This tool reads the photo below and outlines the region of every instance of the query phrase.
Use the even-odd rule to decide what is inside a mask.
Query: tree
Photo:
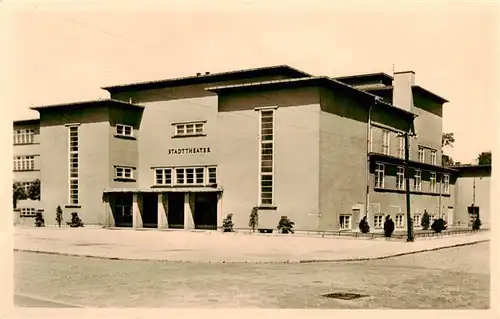
[[[442,136],[442,147],[445,147],[450,146],[448,147],[453,147],[453,143],[455,142],[454,133],[443,133]]]
[[[258,209],[257,207],[253,207],[251,211],[251,212],[249,220],[249,226],[252,230],[252,232],[255,232],[255,228],[258,226],[259,218],[258,213]]]
[[[226,232],[232,232],[233,230],[234,223],[232,222],[232,218],[233,214],[231,213],[229,213],[223,221],[223,231]]]
[[[60,206],[57,206],[56,213],[56,220],[59,226],[60,228],[61,226],[61,224],[63,220],[63,214],[62,210]]]
[[[445,166],[450,166],[454,165],[454,161],[453,160],[450,156],[443,154],[442,155],[442,165]]]
[[[390,215],[387,215],[384,224],[384,233],[385,237],[391,237],[391,236],[394,231],[395,227],[394,223],[391,218]]]
[[[45,223],[44,221],[43,214],[41,212],[37,212],[35,216],[35,226],[38,227],[45,227]]]
[[[491,165],[492,155],[491,151],[487,151],[489,152],[483,152],[479,154],[477,158],[478,162],[478,165]]]
[[[472,227],[473,230],[479,230],[481,226],[481,222],[479,217],[479,213],[478,212],[477,216],[474,221]]]
[[[19,182],[14,182],[13,185],[13,206],[16,210],[18,201],[21,200],[27,199],[27,195],[24,186]]]
[[[370,229],[370,227],[367,221],[366,220],[366,216],[364,216],[362,220],[361,220],[359,224],[359,228],[362,233],[368,233]]]
[[[27,197],[32,200],[40,200],[40,186],[41,184],[39,179],[37,179],[32,183],[30,184],[27,190]]]
[[[442,231],[447,229],[447,222],[442,218],[438,218],[440,219],[435,220],[432,225],[431,228],[437,233],[443,232]]]
[[[277,230],[278,229],[282,234],[294,233],[293,227],[295,223],[292,221],[286,216],[281,216],[281,218],[278,224]]]
[[[423,216],[422,215],[421,225],[423,230],[428,230],[430,225],[430,217],[427,211],[425,209]]]
[[[442,149],[446,147],[453,147],[453,143],[455,142],[454,133],[443,133],[442,136]],[[449,156],[444,154],[444,150],[443,150],[442,155],[442,165],[445,166],[450,166],[454,164],[453,159]]]
[[[72,217],[70,222],[67,222],[67,224],[71,227],[84,227],[84,225],[83,221],[79,218],[78,213],[74,212],[72,212],[71,215]]]

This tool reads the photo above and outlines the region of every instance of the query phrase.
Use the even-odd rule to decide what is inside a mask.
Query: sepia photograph
[[[2,22],[5,43],[5,149],[10,150],[4,158],[5,192],[11,189],[13,201],[5,195],[2,237],[13,242],[1,264],[13,286],[7,294],[15,311],[53,310],[74,318],[83,309],[149,309],[454,310],[474,310],[484,318],[493,317],[493,250],[493,231],[496,223],[492,153],[497,141],[497,24],[498,2],[315,1],[223,1],[95,2],[5,1]]]

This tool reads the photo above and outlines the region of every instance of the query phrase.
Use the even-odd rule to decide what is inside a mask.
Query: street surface
[[[355,262],[299,264],[197,263],[109,260],[25,252],[15,252],[15,292],[20,295],[15,298],[16,306],[63,307],[57,302],[86,307],[206,308],[365,308],[372,309],[392,308],[449,309],[487,309],[489,305],[490,271],[489,266],[489,242],[427,252],[381,260]],[[325,298],[321,295],[329,292],[345,292],[365,294],[369,297],[351,300],[341,300]],[[36,296],[43,297],[43,301],[37,300]]]

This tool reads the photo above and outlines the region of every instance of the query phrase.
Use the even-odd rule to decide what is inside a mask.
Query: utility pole
[[[413,226],[411,216],[410,192],[409,166],[409,151],[410,153],[409,144],[409,136],[415,136],[407,132],[398,134],[399,137],[404,137],[405,141],[405,158],[404,162],[405,172],[405,187],[406,199],[407,221],[407,242],[414,242],[413,230]]]

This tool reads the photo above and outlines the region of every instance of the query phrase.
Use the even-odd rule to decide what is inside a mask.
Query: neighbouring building
[[[39,121],[41,197],[46,223],[55,223],[56,206],[63,207],[65,220],[76,211],[84,222],[108,227],[218,229],[227,213],[233,213],[234,228],[247,228],[251,208],[258,207],[260,229],[275,229],[282,215],[294,220],[296,230],[357,230],[359,219],[366,215],[373,230],[382,229],[384,215],[390,214],[399,229],[406,227],[404,148],[404,134],[409,133],[411,211],[417,225],[425,210],[434,218],[444,217],[453,225],[468,219],[467,200],[456,197],[468,188],[464,169],[457,167],[442,167],[441,159],[442,109],[447,100],[415,84],[415,72],[397,72],[392,76],[382,73],[333,78],[310,75],[287,65],[219,73],[200,73],[188,77],[105,87],[111,99],[32,107],[40,113]],[[475,199],[489,198],[489,185],[485,185]],[[483,205],[481,214],[490,209]]]
[[[40,123],[39,119],[24,120],[14,121],[13,126],[13,168],[14,174],[13,176],[14,182],[19,182],[24,188],[26,194],[31,184],[40,179]],[[15,224],[33,223],[33,218],[38,210],[42,210],[39,200],[22,199],[17,202],[13,220]]]

